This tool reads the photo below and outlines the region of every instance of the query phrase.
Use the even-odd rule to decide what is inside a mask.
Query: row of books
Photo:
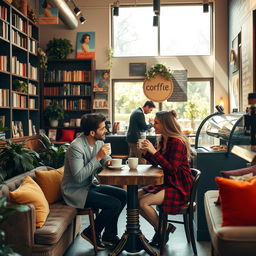
[[[68,82],[90,82],[91,78],[90,71],[78,70],[71,71],[63,70],[54,70],[52,71],[48,71],[46,75],[46,81],[49,82],[63,82],[61,81]]]
[[[8,24],[2,21],[0,21],[0,37],[5,38],[3,39],[9,40],[9,28]]]
[[[13,29],[12,30],[12,35],[11,33],[12,42],[17,45],[26,49],[27,49],[27,37],[20,33],[20,32]]]
[[[29,48],[28,48],[30,52],[35,53],[33,54],[37,54],[37,42],[32,39],[29,38]]]
[[[6,21],[8,21],[8,8],[4,7],[5,6],[0,6],[0,18]]]
[[[14,92],[13,93],[13,107],[27,108],[25,107],[27,107],[26,96],[18,94]]]
[[[0,89],[0,107],[3,107],[10,106],[9,97],[9,89]]]
[[[7,62],[7,56],[0,56],[0,70],[4,71],[8,71],[7,68],[8,67]]]
[[[22,76],[28,77],[36,80],[38,76],[37,72],[37,67],[35,67],[30,63],[23,63],[18,60],[17,56],[12,56],[11,61],[12,73]]]
[[[28,93],[33,95],[37,95],[37,86],[31,83],[28,83]]]
[[[64,110],[74,111],[75,110],[86,110],[91,109],[91,102],[90,100],[80,99],[76,100],[64,99],[62,100],[57,100],[58,104],[62,105]],[[46,99],[44,101],[44,109],[48,106],[55,101],[56,103],[56,100],[52,100]]]
[[[12,121],[12,134],[13,138],[22,137],[24,136],[23,126],[22,121]],[[36,128],[31,119],[29,119],[28,122],[28,136],[32,136],[37,134]]]
[[[88,86],[83,84],[78,85],[72,84],[64,84],[63,86],[45,87],[44,88],[44,95],[47,96],[84,96],[91,95],[91,87]]]
[[[18,29],[19,30],[23,32],[23,33],[27,33],[27,21],[22,19],[21,17],[14,13],[12,15],[12,25]]]

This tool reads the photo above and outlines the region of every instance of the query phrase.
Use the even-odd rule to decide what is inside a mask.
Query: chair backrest
[[[192,173],[193,177],[194,177],[192,186],[190,194],[189,207],[193,209],[193,206],[194,204],[197,191],[198,183],[201,175],[201,171],[198,170],[194,168],[191,168]]]

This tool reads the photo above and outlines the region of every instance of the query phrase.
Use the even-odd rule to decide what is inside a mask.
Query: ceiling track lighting
[[[87,21],[82,15],[79,19],[81,23],[82,24],[83,24]]]
[[[74,10],[75,15],[78,16],[81,14],[81,10],[77,7],[75,7]]]
[[[153,0],[153,10],[155,14],[156,15],[160,15],[160,0]]]
[[[209,11],[209,1],[207,0],[203,0],[203,11],[204,13],[208,13]]]
[[[118,0],[114,2],[113,5],[113,16],[119,16],[119,6],[120,4]]]

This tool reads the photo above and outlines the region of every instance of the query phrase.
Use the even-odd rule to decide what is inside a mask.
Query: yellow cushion
[[[20,186],[15,190],[9,194],[12,201],[21,204],[32,204],[35,206],[36,214],[36,227],[42,227],[44,224],[49,213],[49,205],[45,197],[43,192],[39,186],[30,176],[26,176]]]
[[[41,188],[48,202],[49,203],[53,203],[61,199],[61,183],[64,173],[64,167],[61,167],[61,168],[53,170],[48,171],[44,171],[36,170],[35,172],[36,176],[36,180],[39,185]]]

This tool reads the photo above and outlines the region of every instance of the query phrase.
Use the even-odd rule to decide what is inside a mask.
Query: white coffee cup
[[[107,144],[108,150],[109,150],[108,155],[111,155],[111,143],[105,143],[106,146]]]
[[[120,167],[122,164],[122,159],[112,159],[111,161],[111,165],[114,167]]]
[[[144,139],[142,140],[146,139],[146,132],[140,132],[140,139]]]
[[[141,150],[142,148],[142,144],[145,139],[143,138],[144,139],[139,139],[138,141],[138,145]]]
[[[132,169],[136,169],[138,165],[138,158],[134,157],[130,157],[132,158],[128,158],[128,161],[127,159],[126,164],[128,164],[129,168]]]

